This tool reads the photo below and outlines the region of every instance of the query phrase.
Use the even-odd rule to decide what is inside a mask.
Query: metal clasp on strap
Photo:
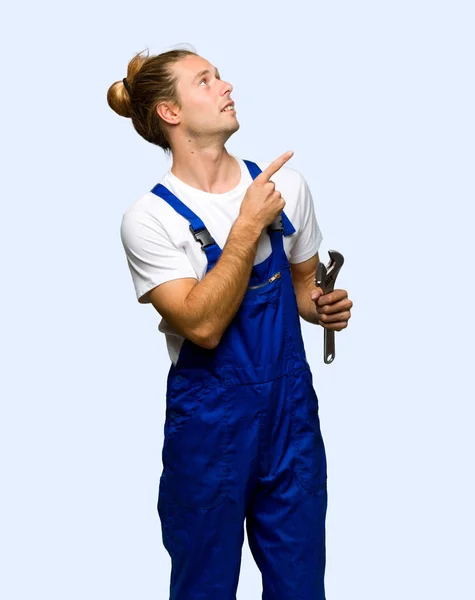
[[[279,230],[284,231],[282,216],[280,215],[276,220],[269,225],[267,229],[270,230],[274,231]]]
[[[190,229],[196,241],[200,242],[202,251],[207,247],[215,243],[215,241],[212,237],[207,229],[205,228],[195,231],[190,223]]]

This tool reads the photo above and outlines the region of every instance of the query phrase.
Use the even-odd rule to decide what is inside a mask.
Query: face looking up
[[[172,66],[178,78],[177,83],[177,93],[181,103],[181,108],[165,103],[158,108],[160,114],[165,121],[173,125],[171,133],[175,140],[179,137],[191,137],[198,142],[207,143],[213,141],[224,143],[239,127],[234,108],[234,103],[230,95],[233,89],[231,84],[221,79],[219,72],[211,63],[202,57],[193,55],[185,57]],[[225,109],[228,104],[232,105]]]

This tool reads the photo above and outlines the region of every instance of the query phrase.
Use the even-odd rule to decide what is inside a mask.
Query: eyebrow
[[[197,74],[194,77],[192,81],[193,82],[194,82],[199,78],[206,74],[211,74],[211,71],[208,69],[201,71]],[[219,70],[216,68],[215,69],[215,76],[218,78],[220,78]]]

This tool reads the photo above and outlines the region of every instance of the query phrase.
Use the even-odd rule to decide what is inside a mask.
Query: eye
[[[205,78],[203,78],[200,82],[201,85],[201,82],[206,81],[208,80]]]

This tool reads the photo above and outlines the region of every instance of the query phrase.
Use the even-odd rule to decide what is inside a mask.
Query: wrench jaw
[[[335,250],[329,250],[330,261],[326,266],[321,262],[318,264],[314,281],[316,286],[321,287],[325,295],[326,294],[333,290],[337,276],[344,262],[344,258],[342,254]]]
[[[325,282],[326,290],[325,294],[333,290],[337,276],[344,262],[344,258],[342,254],[335,250],[329,250],[328,252],[331,260],[330,261],[326,268],[327,276]]]
[[[334,264],[336,264],[338,269],[339,270],[342,266],[344,262],[344,258],[342,254],[339,252],[335,250],[329,250],[328,252],[330,257]]]

